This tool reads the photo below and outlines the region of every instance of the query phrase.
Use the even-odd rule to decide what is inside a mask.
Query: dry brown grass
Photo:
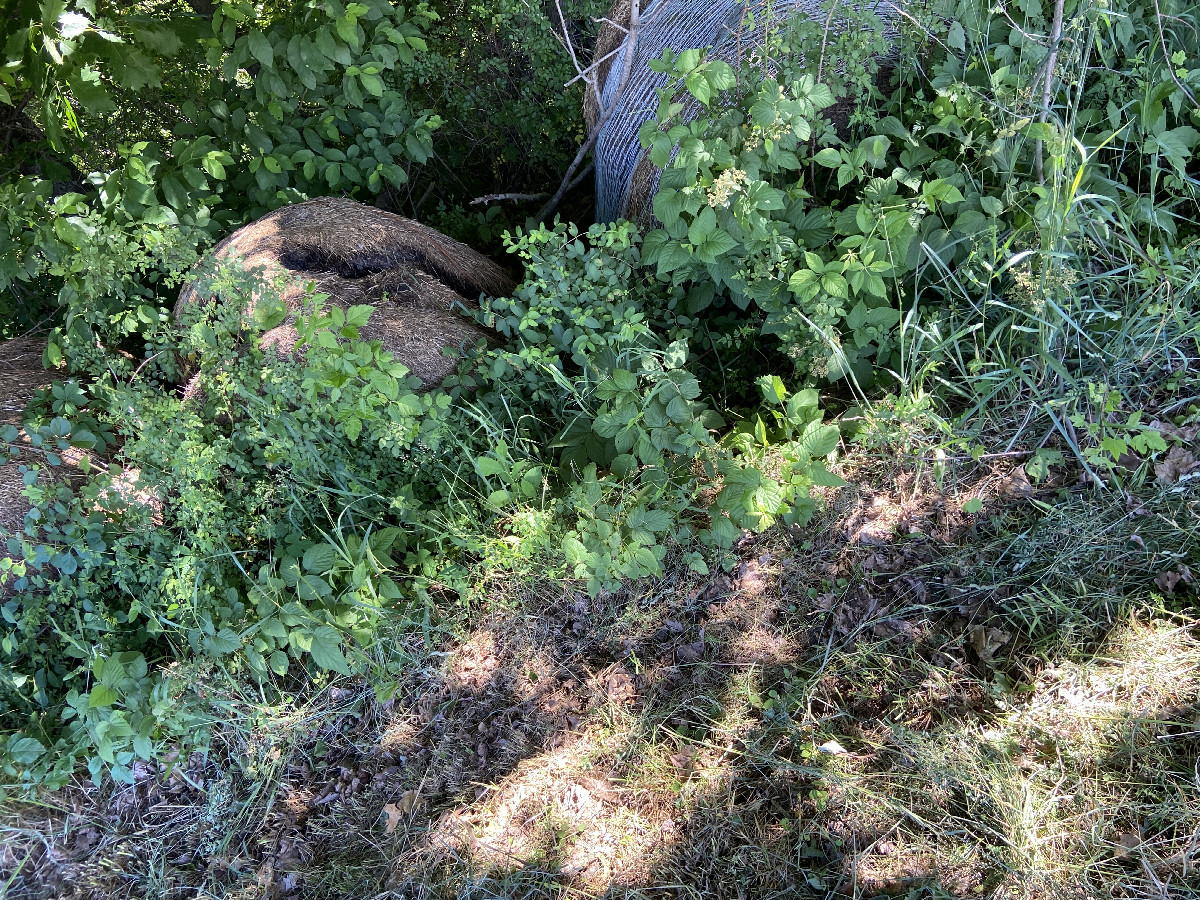
[[[37,809],[9,810],[7,832],[11,896],[325,897],[1195,897],[1200,853],[1200,629],[1185,615],[1164,611],[1150,591],[1167,538],[1192,495],[1147,493],[1148,515],[1131,516],[1120,500],[1043,485],[1029,497],[1005,493],[1011,466],[963,466],[937,490],[931,472],[876,457],[847,472],[858,485],[834,494],[822,518],[804,531],[775,531],[742,541],[730,573],[703,578],[683,569],[594,600],[567,582],[492,582],[476,610],[442,624],[444,638],[428,643],[411,631],[380,641],[374,682],[385,703],[364,682],[344,682],[270,709],[212,675],[214,698],[229,718],[207,757],[195,756],[180,773],[141,771],[138,785],[98,791],[76,785]],[[989,505],[975,517],[960,509],[974,495]],[[1096,596],[1105,583],[1121,585],[1128,595]],[[1124,536],[1136,528],[1145,548]]]

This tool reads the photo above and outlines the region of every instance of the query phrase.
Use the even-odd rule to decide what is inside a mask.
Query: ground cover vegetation
[[[23,471],[32,510],[0,563],[0,754],[4,888],[17,896],[1024,896],[1195,896],[1200,852],[1200,664],[1195,617],[1200,409],[1196,147],[1200,142],[1200,26],[1185,2],[951,3],[907,13],[893,30],[860,13],[783,23],[736,68],[683,46],[654,63],[672,76],[639,139],[662,174],[653,227],[590,224],[582,195],[551,225],[525,219],[521,202],[478,195],[552,193],[582,139],[581,84],[555,30],[586,47],[604,9],[593,4],[106,3],[17,0],[0,73],[0,111],[9,124],[0,192],[0,335],[45,334],[47,382],[0,447],[34,447],[48,468],[80,467],[70,481]],[[272,292],[254,273],[201,261],[213,241],[266,210],[324,193],[353,196],[431,222],[509,262],[521,286],[472,313],[499,338],[475,348],[441,386],[425,385],[360,333],[372,307],[336,308],[315,292],[298,324],[302,352],[285,357],[257,345],[286,311],[244,301]],[[170,315],[181,283],[226,301]]]

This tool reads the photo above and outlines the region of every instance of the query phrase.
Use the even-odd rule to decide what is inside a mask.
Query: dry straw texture
[[[651,0],[642,3],[631,74],[620,96],[616,95],[626,47],[598,67],[599,101],[590,90],[584,104],[589,129],[595,128],[600,117],[600,104],[615,107],[596,139],[595,154],[597,220],[605,222],[627,217],[647,227],[653,219],[649,201],[657,190],[659,173],[638,141],[639,127],[654,116],[658,102],[657,91],[667,83],[667,75],[650,70],[649,62],[660,57],[665,49],[678,50],[711,48],[709,58],[723,60],[736,68],[763,48],[768,27],[801,12],[836,29],[845,27],[845,17],[837,14],[838,9],[871,9],[886,22],[895,19],[895,6],[886,0],[865,0],[855,3],[833,0],[837,5],[833,13],[818,0],[750,0]],[[598,36],[594,59],[601,59],[623,44],[631,13],[630,0],[616,0]],[[696,117],[702,107],[693,100],[682,114],[685,120]],[[838,109],[831,113],[837,125]]]
[[[323,198],[281,208],[240,229],[218,244],[214,251],[217,260],[241,259],[246,269],[282,285],[281,298],[293,314],[302,304],[309,283],[340,307],[366,303],[377,307],[361,337],[378,341],[430,387],[452,373],[457,362],[445,352],[468,347],[489,335],[454,309],[458,306],[473,305],[481,294],[503,295],[515,287],[505,271],[478,252],[420,223],[346,199]],[[289,353],[297,340],[293,315],[263,337],[263,344]],[[183,289],[175,309],[177,318],[190,305],[209,302],[192,282]]]

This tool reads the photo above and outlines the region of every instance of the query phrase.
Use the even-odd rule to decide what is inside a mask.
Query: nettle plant
[[[745,529],[763,529],[780,517],[807,522],[813,484],[842,483],[821,462],[838,444],[837,428],[821,424],[814,391],[787,403],[772,428],[749,429],[758,441],[747,443],[738,431],[727,440],[716,437],[726,422],[712,409],[690,364],[689,340],[699,336],[699,323],[685,312],[689,297],[681,290],[661,284],[642,266],[637,232],[629,222],[592,227],[585,235],[572,226],[544,227],[515,239],[511,249],[526,260],[527,278],[516,296],[486,303],[480,319],[514,338],[511,347],[490,351],[479,364],[480,404],[512,417],[514,407],[524,412],[538,467],[518,471],[507,446],[476,461],[479,474],[497,478],[506,498],[536,493],[536,473],[549,481],[551,498],[561,498],[560,517],[570,524],[562,542],[571,572],[595,592],[615,586],[621,579],[659,574],[668,542],[728,548]],[[782,460],[782,474],[776,478],[760,471],[763,453]],[[775,378],[777,389],[766,402],[785,405],[786,388]],[[714,503],[703,498],[712,483],[724,484]],[[694,552],[690,563],[706,571],[702,553]]]
[[[652,161],[663,169],[653,209],[661,227],[646,236],[643,252],[660,277],[686,290],[691,314],[728,304],[753,311],[763,333],[774,335],[801,375],[834,380],[850,375],[862,386],[882,373],[906,371],[900,325],[966,303],[968,316],[1003,317],[1023,289],[1012,276],[1021,261],[1034,271],[1038,298],[1061,303],[1052,287],[1073,273],[1082,281],[1099,246],[1112,245],[1120,233],[1160,269],[1185,230],[1196,199],[1192,155],[1200,140],[1194,96],[1200,84],[1200,68],[1188,68],[1198,41],[1185,27],[1162,31],[1145,9],[1068,3],[1061,44],[1051,53],[1052,5],[1031,2],[993,12],[966,0],[947,4],[916,31],[902,30],[890,59],[884,52],[878,20],[848,10],[834,68],[822,21],[799,19],[769,35],[761,55],[747,60],[739,73],[699,51],[665,54],[654,66],[669,75],[654,119],[640,133]],[[879,97],[877,69],[893,68],[891,96]],[[1049,93],[1027,89],[1043,80],[1050,67]],[[1091,328],[1103,327],[1102,317],[1081,313]],[[842,122],[835,130],[823,116]]]
[[[841,40],[841,68],[833,90],[802,62],[816,59],[823,48],[819,23],[800,20],[769,36],[761,58],[748,59],[740,73],[696,50],[665,54],[651,66],[669,75],[655,116],[639,133],[653,163],[664,170],[652,208],[661,227],[645,237],[644,254],[661,278],[688,288],[687,312],[695,315],[715,304],[759,309],[762,333],[776,335],[799,372],[835,380],[851,373],[861,382],[869,381],[874,366],[890,366],[896,346],[892,333],[901,316],[895,304],[896,282],[913,267],[913,247],[924,214],[941,199],[962,200],[959,189],[942,179],[900,183],[889,155],[895,140],[883,133],[845,150],[828,147],[812,155],[810,140],[838,140],[819,115],[852,88],[873,87],[881,27],[877,18],[851,12],[852,23]],[[838,195],[813,199],[813,165],[836,170]],[[683,122],[687,96],[702,107],[700,115]],[[884,132],[903,132],[898,120],[882,122]]]

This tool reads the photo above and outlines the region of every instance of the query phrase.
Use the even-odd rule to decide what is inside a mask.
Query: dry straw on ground
[[[214,252],[218,261],[241,259],[247,271],[283,284],[280,297],[293,315],[263,336],[263,343],[288,353],[296,342],[294,313],[301,307],[310,283],[340,308],[366,303],[377,307],[368,325],[360,331],[362,339],[377,340],[430,387],[452,373],[457,362],[446,353],[468,347],[489,335],[455,309],[476,302],[480,294],[501,295],[512,291],[513,283],[503,269],[474,250],[420,223],[346,199],[323,198],[281,208],[238,230],[217,245]],[[190,306],[208,302],[194,282],[184,288],[174,310],[177,318]],[[266,298],[254,296],[250,307]]]

